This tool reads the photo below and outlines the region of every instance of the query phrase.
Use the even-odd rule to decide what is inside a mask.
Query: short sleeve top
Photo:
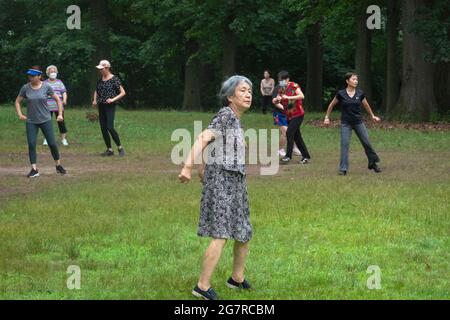
[[[356,125],[354,124],[359,124],[363,122],[362,107],[362,102],[365,98],[365,93],[361,90],[357,89],[353,97],[349,96],[346,89],[343,89],[338,91],[335,98],[339,101],[339,105],[341,109],[341,122],[347,124]]]
[[[30,83],[25,84],[20,90],[19,95],[24,98],[27,102],[27,122],[35,124],[40,124],[51,120],[51,115],[49,110],[47,107],[47,101],[48,97],[54,94],[53,90],[47,83],[43,82],[39,89],[33,89]]]
[[[111,79],[104,81],[101,78],[97,83],[96,91],[97,93],[97,102],[100,103],[106,103],[106,100],[112,98],[116,97],[120,92],[120,86],[122,85],[120,79],[116,76],[114,75]]]

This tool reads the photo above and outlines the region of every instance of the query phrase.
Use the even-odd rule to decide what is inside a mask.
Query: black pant
[[[40,124],[34,124],[26,121],[26,129],[28,145],[29,157],[31,164],[36,164],[37,160],[36,149],[36,142],[39,128],[41,129],[47,142],[52,154],[53,158],[55,161],[60,159],[59,151],[54,134],[51,120]]]
[[[108,104],[98,103],[99,113],[99,121],[103,138],[107,148],[111,148],[111,143],[110,134],[114,141],[117,146],[121,146],[120,138],[117,132],[114,127],[114,123],[116,106],[115,104]]]
[[[261,101],[262,111],[264,114],[268,111],[266,110],[271,107],[272,103],[272,96],[268,96],[264,95],[266,96],[262,96]]]
[[[60,122],[57,122],[60,134],[64,134],[68,132],[65,123],[64,112],[64,110],[62,114],[64,119],[64,120]],[[58,111],[51,111],[51,115],[54,115],[56,119],[58,115]]]
[[[286,134],[287,140],[287,151],[286,156],[292,159],[292,156],[294,141],[302,154],[303,158],[311,158],[301,134],[300,127],[303,121],[304,116],[299,116],[301,117],[296,117],[290,120],[289,120]]]

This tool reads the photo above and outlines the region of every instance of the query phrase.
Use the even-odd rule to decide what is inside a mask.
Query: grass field
[[[41,177],[30,180],[25,177],[29,170],[24,124],[17,120],[13,106],[0,106],[0,299],[192,299],[191,290],[198,278],[201,258],[209,240],[196,237],[201,186],[197,179],[188,185],[181,185],[177,179],[179,167],[171,163],[170,154],[174,142],[170,141],[172,130],[183,127],[193,130],[193,120],[203,120],[205,126],[213,114],[139,111],[118,111],[116,125],[128,153],[126,158],[102,158],[98,155],[104,148],[98,124],[85,120],[86,110],[67,110],[66,115],[70,147],[61,148],[64,165],[68,171],[67,176],[56,176],[48,147],[38,146],[38,160]],[[230,291],[224,284],[231,271],[231,242],[227,245],[212,282],[222,299],[450,299],[450,133],[374,129],[370,131],[371,139],[382,160],[383,174],[368,172],[364,153],[355,135],[352,140],[349,176],[337,176],[339,129],[318,128],[307,124],[302,130],[313,158],[311,165],[292,164],[281,167],[277,176],[259,176],[252,170],[248,177],[251,217],[254,229],[246,275],[256,290],[245,293]],[[251,112],[242,119],[246,128],[271,128],[271,117]],[[69,290],[66,286],[68,265],[78,265],[81,269],[81,290]],[[378,265],[381,271],[381,290],[369,290],[366,285],[369,265]],[[306,114],[309,119],[323,116]]]

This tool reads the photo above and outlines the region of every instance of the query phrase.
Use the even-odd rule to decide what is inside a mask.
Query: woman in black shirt
[[[107,148],[105,152],[100,155],[105,156],[112,156],[114,153],[111,147],[111,136],[118,148],[119,156],[125,156],[125,151],[121,144],[119,136],[114,127],[114,123],[116,106],[116,102],[126,94],[124,89],[122,86],[119,78],[111,73],[111,64],[106,60],[102,60],[97,67],[100,71],[101,77],[97,83],[96,89],[94,93],[93,103],[92,103],[95,108],[98,104],[99,114],[99,120],[103,138]]]
[[[350,72],[346,74],[345,78],[347,84],[347,88],[339,91],[329,105],[327,111],[324,122],[325,126],[330,124],[330,115],[334,107],[338,104],[341,106],[341,154],[339,174],[346,175],[348,170],[348,157],[350,141],[352,130],[354,130],[363,146],[368,159],[368,169],[373,170],[378,173],[382,171],[377,164],[380,160],[372,146],[369,139],[368,133],[363,121],[362,110],[361,106],[364,106],[374,122],[379,122],[380,118],[374,115],[370,106],[362,90],[357,89],[358,81],[358,75]]]

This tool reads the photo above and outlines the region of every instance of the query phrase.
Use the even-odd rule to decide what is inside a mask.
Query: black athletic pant
[[[290,120],[289,120],[286,134],[287,140],[287,151],[286,156],[292,159],[293,146],[295,142],[301,153],[304,158],[311,158],[305,143],[303,139],[301,134],[300,127],[303,121],[304,116],[299,116],[301,117],[296,117]]]
[[[103,138],[107,148],[111,148],[111,140],[110,135],[117,146],[121,145],[120,139],[118,134],[114,127],[114,121],[115,117],[116,105],[114,104],[108,104],[98,103],[99,113],[99,121]]]
[[[26,122],[26,131],[28,144],[29,158],[31,164],[36,164],[37,159],[36,148],[36,142],[39,128],[41,129],[47,142],[52,154],[53,158],[55,161],[60,159],[58,148],[54,134],[51,120],[40,124],[35,124]]]
[[[64,110],[62,114],[64,120],[60,122],[57,122],[60,134],[64,134],[68,132],[65,124]],[[56,119],[58,115],[58,111],[51,111],[51,115],[53,116],[54,115]]]
[[[267,95],[261,97],[262,112],[265,114],[266,114],[267,110],[271,107],[272,103],[272,96],[265,96]]]

